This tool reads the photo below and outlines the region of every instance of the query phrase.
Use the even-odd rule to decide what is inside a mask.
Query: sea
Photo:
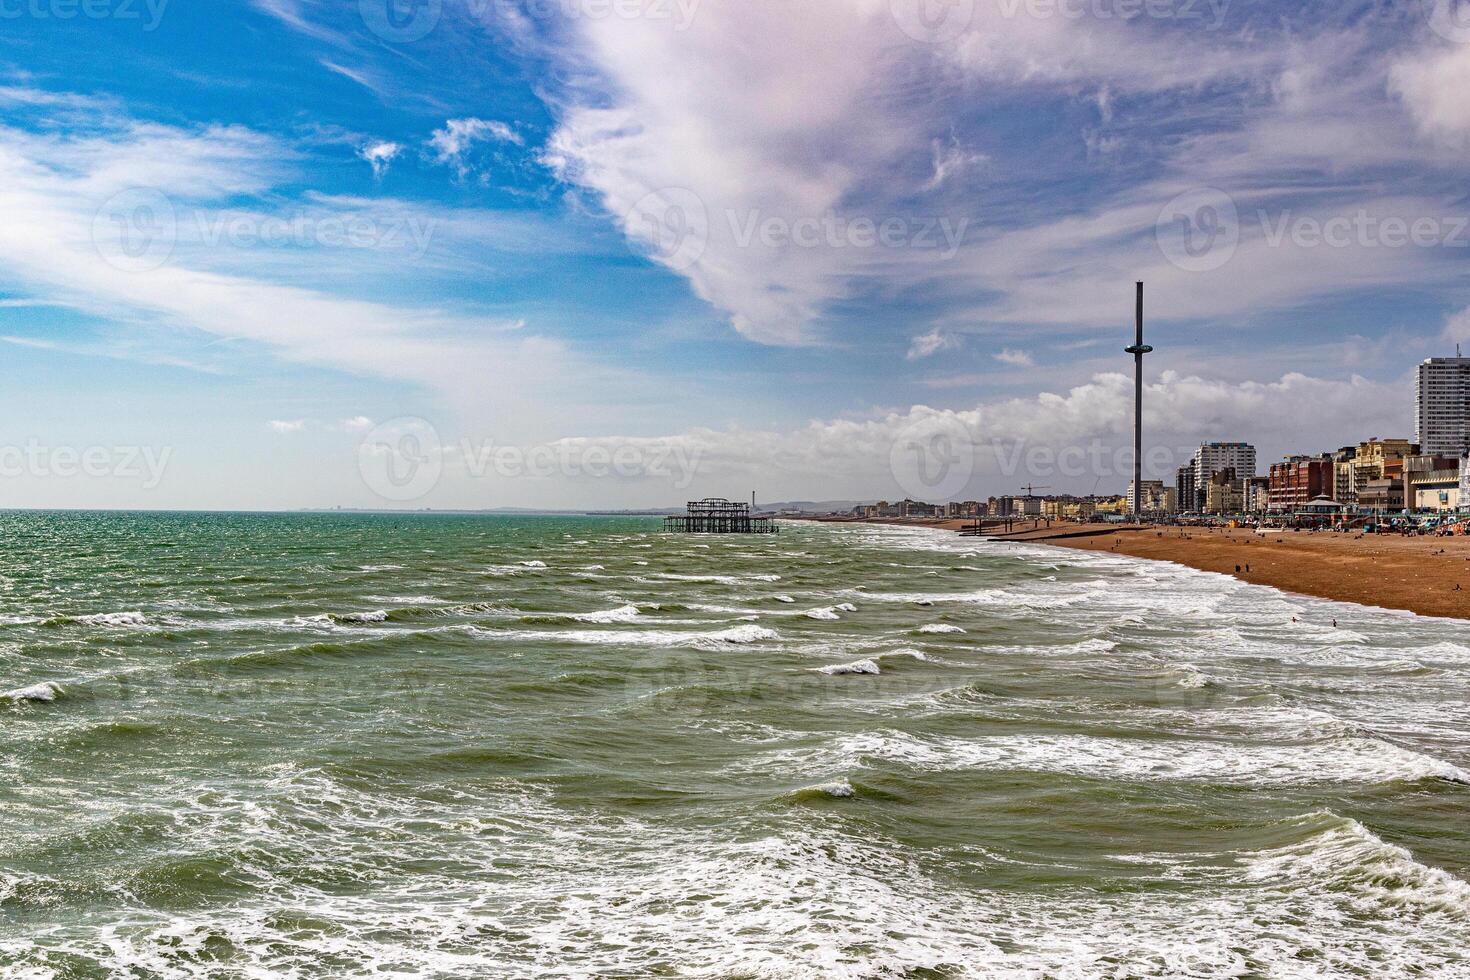
[[[963,978],[1470,977],[1470,632],[1465,623],[1316,600],[1162,563],[905,528],[788,522],[773,536],[672,536],[644,517],[4,513],[0,531],[0,978],[217,978],[742,977]]]

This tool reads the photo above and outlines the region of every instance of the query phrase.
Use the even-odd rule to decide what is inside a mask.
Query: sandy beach
[[[1377,607],[1407,610],[1423,615],[1470,619],[1470,537],[1409,537],[1278,530],[1262,535],[1251,529],[1166,528],[1142,530],[1117,530],[1108,526],[1059,523],[1049,528],[991,540],[992,545],[1005,548],[1005,541],[1027,541],[1178,563],[1196,569],[1233,575],[1241,579],[1295,593]],[[883,522],[959,530],[968,520],[916,520]]]

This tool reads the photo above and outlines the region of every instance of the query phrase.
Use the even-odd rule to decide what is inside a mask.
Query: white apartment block
[[[1428,358],[1419,365],[1416,386],[1416,422],[1417,440],[1424,454],[1462,457],[1470,447],[1470,357]]]
[[[1245,482],[1256,475],[1257,460],[1255,447],[1247,443],[1233,442],[1215,442],[1201,445],[1188,466],[1192,479],[1193,500],[1179,500],[1177,506],[1183,511],[1195,511],[1204,507],[1211,477],[1224,470],[1231,469],[1235,470],[1235,480],[1243,493]]]
[[[1236,481],[1244,481],[1256,475],[1257,460],[1255,447],[1246,443],[1232,442],[1215,442],[1203,444],[1194,456],[1193,463],[1195,487],[1204,487],[1215,474],[1227,469],[1234,469]]]

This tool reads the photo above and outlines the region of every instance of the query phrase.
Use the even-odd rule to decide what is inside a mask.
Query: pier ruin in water
[[[723,498],[712,498],[699,501],[692,501],[686,504],[686,515],[665,517],[664,531],[675,533],[710,534],[757,534],[778,533],[779,528],[773,519],[761,517],[753,517],[751,504],[733,502]]]

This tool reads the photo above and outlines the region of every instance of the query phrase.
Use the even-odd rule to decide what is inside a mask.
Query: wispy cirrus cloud
[[[525,321],[449,311],[436,306],[378,302],[285,282],[320,262],[333,273],[315,277],[325,282],[368,268],[413,241],[390,201],[382,212],[366,201],[346,206],[309,200],[293,215],[243,210],[242,198],[268,202],[276,183],[293,177],[293,149],[278,139],[238,126],[175,127],[115,117],[110,108],[85,136],[0,127],[0,203],[9,217],[0,228],[0,285],[39,302],[57,303],[96,315],[200,331],[237,343],[258,344],[286,361],[416,384],[474,415],[521,403],[540,388],[548,422],[556,417],[553,381],[572,363],[590,379],[617,376],[577,357],[563,344],[525,329]],[[477,237],[487,228],[460,214],[451,235]],[[354,245],[351,237],[367,231],[376,236]]]
[[[507,124],[500,121],[469,117],[447,120],[443,127],[434,131],[427,143],[435,163],[452,167],[461,180],[467,177],[475,168],[470,159],[476,145],[487,142],[497,142],[519,146],[525,141]]]

